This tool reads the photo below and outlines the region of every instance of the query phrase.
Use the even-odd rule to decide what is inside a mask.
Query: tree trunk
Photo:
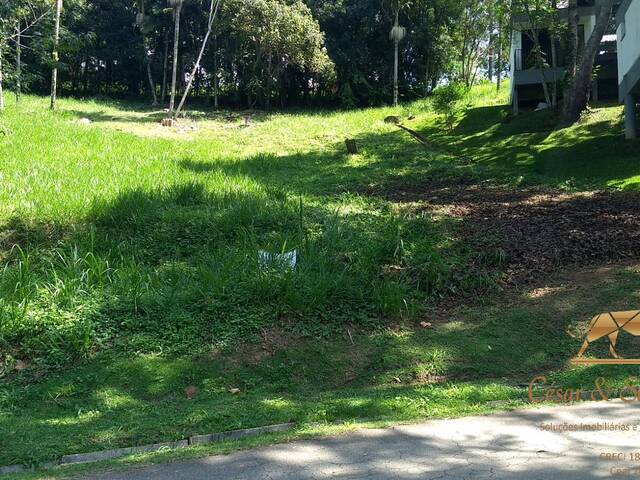
[[[169,32],[167,29],[163,29],[164,37],[163,44],[164,42],[163,65],[163,75],[161,93],[161,105],[163,106],[165,105],[167,84],[168,55],[169,53]]]
[[[21,62],[21,34],[20,25],[19,22],[16,26],[16,39],[15,37],[16,45],[16,82],[15,91],[16,103],[20,103],[21,91],[21,73],[22,69]]]
[[[196,62],[189,78],[189,80],[184,92],[177,110],[177,114],[179,114],[185,103],[197,72],[199,70],[201,61],[213,29],[213,23],[215,19],[220,1],[221,0],[211,0],[211,4],[208,22],[208,28],[206,33]]]
[[[491,83],[493,80],[494,68],[494,64],[493,60],[494,56],[494,49],[495,45],[494,38],[494,33],[493,35],[494,27],[493,22],[490,22],[489,29],[489,39],[487,52],[488,56],[488,71],[487,73],[488,79]]]
[[[2,61],[2,57],[3,53],[2,48],[2,43],[0,43],[0,111],[4,110],[4,103],[3,82],[3,78]]]
[[[176,91],[178,60],[179,43],[180,23],[180,18],[182,6],[182,0],[175,8],[174,42],[173,51],[173,57],[172,80],[170,98],[169,112],[172,116],[174,113]]]
[[[551,43],[551,54],[553,74],[552,106],[554,107],[557,105],[558,89],[558,80],[557,69],[558,65],[557,50],[557,41],[555,16],[557,11],[557,0],[552,0],[551,4],[554,17],[554,20],[550,37]]]
[[[153,79],[151,67],[151,63],[148,57],[147,56],[146,62],[146,66],[147,74],[149,85],[152,95],[152,106],[154,107],[158,105],[158,104],[155,85]]]
[[[142,38],[143,56],[143,61],[145,65],[150,90],[152,99],[152,106],[154,107],[158,105],[155,85],[153,79],[151,65],[151,52],[149,40],[145,34],[143,28],[143,24],[145,16],[145,1],[141,0],[139,3],[139,11],[141,18],[138,26],[139,26]]]
[[[89,74],[88,69],[89,71],[89,57],[85,56],[84,61],[84,68],[82,73],[83,77],[82,81],[83,83],[83,95],[87,96],[88,90]]]
[[[270,110],[271,91],[272,87],[272,55],[269,53],[267,63],[267,75],[265,93],[265,108],[267,111]]]
[[[82,58],[78,57],[75,62],[74,65],[73,73],[72,78],[72,90],[75,95],[77,95],[79,91],[80,74]]]
[[[542,57],[542,51],[538,32],[535,28],[531,30],[534,45],[536,62],[538,67],[541,79],[541,83],[546,103],[550,106],[552,103],[548,87],[547,79],[545,73],[545,68],[544,61]]]
[[[567,43],[568,47],[567,52],[567,59],[566,63],[567,67],[567,73],[570,78],[574,77],[576,73],[579,40],[578,39],[578,0],[569,0],[568,17],[568,39]]]
[[[552,59],[553,79],[552,102],[552,106],[557,106],[558,88],[557,63],[557,53],[555,36],[551,36],[551,53]]]
[[[502,26],[500,23],[498,26],[498,42],[497,63],[496,67],[497,79],[496,86],[498,93],[501,89],[502,71]]]
[[[218,87],[218,56],[217,35],[214,35],[214,73],[213,77],[214,101],[214,107],[216,110],[219,108]]]
[[[57,0],[56,4],[55,17],[54,42],[52,57],[54,63],[52,71],[51,82],[51,94],[50,109],[55,111],[56,107],[57,94],[58,72],[58,68],[59,55],[58,50],[59,46],[60,26],[60,21],[63,4],[63,0]]]
[[[571,79],[565,92],[565,96],[563,116],[563,124],[570,125],[576,122],[587,105],[592,79],[594,62],[600,46],[602,39],[611,19],[611,17],[614,0],[605,0],[601,6],[596,18],[596,25],[577,62],[576,71],[575,76]]]

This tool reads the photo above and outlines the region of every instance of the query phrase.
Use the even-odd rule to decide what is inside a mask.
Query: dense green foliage
[[[214,26],[214,36],[195,75],[192,96],[211,102],[217,95],[223,105],[232,106],[308,105],[339,106],[378,105],[390,99],[393,63],[393,43],[388,39],[395,11],[399,10],[401,23],[409,34],[400,46],[400,96],[407,100],[420,97],[434,88],[441,79],[456,77],[468,83],[485,75],[503,74],[507,65],[508,20],[502,0],[465,1],[441,0],[382,1],[378,0],[224,0]],[[146,66],[149,61],[152,82],[158,98],[166,100],[168,70],[172,64],[174,11],[166,0],[64,0],[59,65],[61,95],[89,96],[98,94],[152,98]],[[48,93],[51,68],[53,17],[49,3],[42,0],[1,0],[0,8],[12,13],[0,15],[0,49],[7,86],[16,86],[16,39],[8,37],[17,24],[29,30],[22,38],[22,88],[35,92]],[[178,68],[179,91],[183,90],[199,51],[207,28],[208,0],[185,0],[181,11]]]
[[[464,85],[456,83],[453,83],[439,88],[434,91],[432,103],[436,112],[444,116],[449,129],[453,128],[457,116],[461,108],[460,104],[468,92]]]

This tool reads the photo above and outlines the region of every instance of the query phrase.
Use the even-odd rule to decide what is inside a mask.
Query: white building
[[[542,85],[542,76],[533,53],[534,46],[528,16],[515,16],[511,47],[511,96],[515,115],[523,105],[534,107],[545,100]],[[616,35],[605,35],[596,63],[598,75],[592,86],[592,99],[617,99],[618,93],[616,58]],[[551,37],[547,28],[538,28],[537,31],[546,66],[543,70],[545,79],[548,84],[557,81],[561,83],[565,75],[565,49],[561,41],[556,41],[557,63],[556,69],[552,68]],[[594,0],[579,0],[578,14],[579,48],[585,45],[594,30],[596,21],[596,9]],[[568,8],[559,8],[560,18],[568,19]]]
[[[618,73],[619,77],[619,99],[625,106],[626,137],[630,139],[637,138],[636,105],[640,97],[640,0],[624,0],[618,11],[617,18]]]

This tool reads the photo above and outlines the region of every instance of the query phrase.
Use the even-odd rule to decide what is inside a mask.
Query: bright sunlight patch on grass
[[[535,184],[572,189],[595,187],[636,188],[638,175],[637,144],[622,141],[619,106],[598,106],[573,128],[555,131],[547,111],[512,118],[505,104],[508,86],[496,97],[493,84],[476,87],[451,132],[424,100],[406,106],[343,112],[256,113],[246,128],[242,114],[195,112],[174,131],[157,126],[163,114],[119,102],[61,100],[59,113],[49,113],[44,98],[26,97],[20,108],[11,105],[0,118],[0,343],[0,442],[0,464],[44,462],[69,453],[180,439],[188,435],[294,421],[302,426],[414,420],[426,417],[490,412],[489,400],[522,400],[522,392],[512,386],[535,371],[556,372],[559,378],[589,382],[597,370],[566,368],[580,340],[557,334],[602,305],[626,307],[640,287],[637,276],[621,269],[615,288],[550,290],[549,294],[497,299],[492,296],[501,267],[501,252],[477,252],[456,233],[451,216],[432,213],[409,201],[394,199],[395,185],[425,190],[433,183],[482,182],[509,186]],[[258,251],[283,252],[298,249],[300,262],[295,270],[260,269]],[[444,320],[431,307],[451,295],[476,298],[478,308],[458,307]],[[383,119],[393,113],[431,142],[428,149]],[[347,156],[344,139],[356,138],[361,153]],[[18,361],[27,366],[21,373],[13,370]],[[426,319],[430,328],[416,327]],[[184,392],[196,386],[190,399]]]

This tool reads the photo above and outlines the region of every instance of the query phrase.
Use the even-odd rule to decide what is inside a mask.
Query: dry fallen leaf
[[[431,322],[422,321],[421,323],[420,321],[420,326],[423,328],[430,328],[432,326]]]
[[[393,379],[395,383],[402,383],[400,379],[401,378],[396,377]]]
[[[229,391],[230,394],[236,395],[240,393],[242,391],[238,388],[230,388]]]
[[[199,390],[198,387],[192,385],[187,387],[186,387],[184,392],[187,399],[191,399],[197,394]]]
[[[16,360],[14,367],[16,371],[21,371],[25,370],[28,366],[28,363],[24,361],[20,360]]]

